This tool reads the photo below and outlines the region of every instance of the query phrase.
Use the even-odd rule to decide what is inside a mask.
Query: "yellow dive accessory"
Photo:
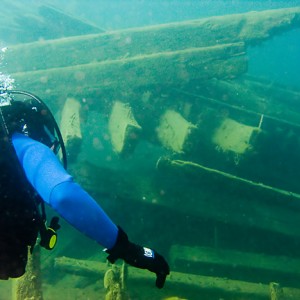
[[[49,227],[41,234],[41,239],[40,244],[41,246],[48,250],[52,250],[55,246],[57,241],[57,235],[54,229],[53,229]]]
[[[57,242],[57,236],[56,229],[57,231],[60,227],[60,225],[58,223],[59,219],[57,217],[53,217],[55,218],[52,218],[50,226],[48,228],[45,223],[44,225],[46,226],[42,229],[44,230],[40,230],[40,238],[41,236],[40,245],[43,247],[48,250],[52,250],[55,246]]]
[[[53,249],[55,246],[57,242],[57,235],[55,231],[51,228],[48,228],[48,231],[52,231],[52,236],[50,238],[49,243],[48,245],[50,249]]]

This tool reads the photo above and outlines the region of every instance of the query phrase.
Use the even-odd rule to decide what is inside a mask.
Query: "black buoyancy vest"
[[[32,250],[38,235],[40,220],[37,204],[37,199],[33,189],[27,180],[19,162],[10,138],[7,134],[4,124],[0,122],[0,157],[0,279],[5,279],[18,277],[24,274],[27,260],[28,245]]]
[[[19,162],[11,141],[11,137],[6,131],[5,124],[0,120],[1,125],[0,128],[0,195],[0,234],[2,243],[6,241],[15,242],[18,244],[33,245],[36,239],[38,232],[38,219],[37,202],[38,197],[32,187],[27,180],[23,170]],[[11,124],[16,122],[8,112],[4,112],[7,116],[7,121]],[[1,114],[0,118],[4,116]],[[3,113],[4,108],[1,112]]]
[[[64,154],[65,150],[59,129],[51,113],[43,102],[35,96],[25,92],[16,92],[17,95],[26,96],[30,97],[25,101],[11,101],[10,105],[0,106],[0,279],[7,279],[10,277],[19,277],[24,273],[27,260],[28,245],[33,249],[39,232],[45,231],[45,216],[39,212],[39,205],[42,201],[26,178],[24,171],[19,162],[11,140],[11,135],[15,132],[22,132],[54,149],[56,141],[55,132],[59,135],[59,146],[61,146]],[[64,161],[66,167],[66,158]]]

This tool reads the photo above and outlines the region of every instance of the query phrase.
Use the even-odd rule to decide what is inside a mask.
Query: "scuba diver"
[[[32,252],[38,236],[40,234],[40,245],[48,249],[52,249],[56,242],[56,231],[60,228],[58,216],[52,219],[49,227],[47,227],[44,203],[49,205],[74,227],[104,247],[108,257],[108,262],[114,263],[118,258],[135,267],[148,270],[156,274],[156,287],[162,288],[169,273],[169,266],[165,259],[154,250],[130,242],[127,235],[120,227],[115,225],[98,204],[66,171],[66,152],[61,134],[53,116],[43,101],[34,95],[28,92],[3,89],[0,93],[0,162],[1,166],[0,181],[0,191],[1,195],[0,208],[0,279],[4,280],[19,277],[24,274],[28,255],[28,248]],[[60,150],[62,154],[63,166],[56,155]]]

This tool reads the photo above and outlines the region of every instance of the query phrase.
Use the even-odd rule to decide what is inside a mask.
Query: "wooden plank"
[[[133,114],[132,109],[128,103],[123,103],[117,100],[113,105],[108,124],[108,129],[112,145],[115,152],[123,157],[129,156],[133,151],[138,141],[139,134],[142,129],[135,119]]]
[[[272,256],[264,254],[243,252],[233,250],[219,249],[204,247],[190,247],[178,245],[173,245],[170,251],[170,260],[175,267],[183,263],[188,265],[192,264],[196,265],[197,263],[218,265],[227,268],[231,268],[242,270],[249,269],[256,270],[255,272],[265,271],[272,272],[275,278],[278,273],[287,275],[291,277],[300,276],[300,260],[295,258],[279,256]]]
[[[260,133],[260,128],[246,125],[242,123],[238,122],[233,119],[229,118],[224,118],[220,125],[215,131],[212,137],[212,143],[217,147],[218,151],[224,152],[228,152],[233,153],[238,156],[241,156],[248,152],[253,146],[251,142],[254,136]]]
[[[300,195],[295,193],[275,188],[245,179],[223,172],[190,162],[162,158],[157,162],[157,167],[169,181],[169,185],[165,182],[161,182],[159,187],[168,197],[159,199],[158,203],[162,205],[166,205],[179,210],[183,213],[197,215],[218,220],[226,223],[258,228],[280,233],[289,236],[300,237],[299,229],[300,221],[298,217],[300,209]],[[176,182],[176,189],[174,189],[174,182]],[[182,198],[187,200],[182,202]]]
[[[262,299],[270,299],[270,294],[269,285],[241,281],[215,277],[211,277],[192,274],[188,274],[171,271],[171,275],[167,279],[166,284],[166,288],[169,286],[174,288],[179,286],[182,289],[194,288],[200,291],[205,290],[215,291],[219,294],[226,293],[237,296],[238,295],[250,295],[252,299],[256,297],[262,297]],[[107,264],[95,261],[86,261],[64,257],[55,259],[55,267],[66,272],[76,273],[83,276],[97,276],[95,277],[103,276],[108,269]],[[136,268],[128,267],[128,281],[137,281],[135,280],[149,281],[149,285],[153,283],[153,274]],[[299,289],[284,287],[283,289],[286,300],[290,299],[292,300],[300,298],[300,291]]]
[[[273,282],[272,281],[269,285],[270,289],[271,300],[283,300],[285,299],[283,290],[280,284]]]
[[[157,163],[157,173],[143,176],[134,172],[115,171],[105,168],[100,168],[88,163],[78,165],[73,173],[75,177],[87,190],[92,192],[97,200],[108,196],[112,199],[119,199],[118,205],[121,210],[134,206],[141,212],[153,209],[153,214],[167,210],[171,220],[173,215],[189,216],[204,220],[242,227],[250,231],[256,229],[266,232],[275,233],[284,238],[299,238],[300,217],[299,219],[300,208],[299,195],[265,186],[259,183],[252,184],[248,181],[243,179],[235,179],[235,176],[207,168],[197,164],[174,161],[164,164],[166,160],[162,159]],[[101,203],[105,209],[110,209],[113,202]]]
[[[300,125],[300,112],[299,108],[300,98],[300,92],[289,88],[273,84],[269,81],[265,81],[254,78],[245,77],[232,80],[223,80],[213,79],[202,85],[201,83],[197,84],[198,90],[195,90],[195,85],[190,85],[181,90],[177,89],[176,93],[189,95],[199,99],[200,100],[206,98],[207,102],[217,101],[221,104],[222,103],[226,106],[230,106],[254,114],[263,114],[268,117],[278,120],[280,122],[284,121],[293,125]],[[201,91],[201,95],[199,95],[199,88]]]
[[[150,55],[142,55],[131,58],[80,65],[46,70],[18,73],[12,75],[18,87],[31,91],[43,97],[48,95],[67,96],[72,96],[76,97],[98,91],[130,90],[135,88],[157,84],[160,85],[181,85],[192,79],[205,80],[211,78],[235,77],[247,71],[247,62],[245,56],[243,43],[236,44],[220,45],[204,48],[187,49],[181,51],[157,53]]]
[[[162,52],[176,51],[191,48],[196,48],[245,41],[249,43],[256,43],[269,38],[280,32],[286,31],[300,26],[300,7],[291,8],[222,16],[214,17],[182,22],[116,31],[102,34],[91,35],[48,41],[44,41],[11,47],[5,57],[5,72],[12,73],[77,65],[109,60],[118,60],[123,58]]]
[[[197,127],[182,117],[181,114],[173,110],[166,110],[164,114],[161,116],[159,125],[156,129],[158,139],[164,147],[176,153],[184,153],[187,147],[191,133],[194,129],[195,131]]]
[[[202,165],[191,162],[179,160],[171,160],[166,158],[162,158],[158,161],[157,166],[159,168],[172,168],[175,170],[180,170],[180,171],[193,174],[203,176],[203,173],[207,173],[207,175],[212,175],[212,180],[225,181],[229,188],[232,186],[234,190],[236,187],[232,185],[239,185],[246,193],[248,189],[256,189],[257,192],[261,191],[275,195],[276,194],[283,197],[292,198],[296,200],[300,200],[300,195],[289,191],[287,191],[259,183],[249,180],[227,173],[217,170],[206,167]]]
[[[73,98],[67,98],[62,109],[61,116],[60,126],[61,132],[65,145],[67,153],[68,159],[70,162],[74,162],[79,154],[82,142],[82,138],[80,114],[81,106],[80,102]]]
[[[250,89],[243,79],[231,80],[217,80],[213,79],[197,85],[193,82],[182,88],[170,89],[166,92],[176,105],[192,105],[186,118],[198,125],[199,133],[195,135],[192,153],[182,159],[192,160],[206,166],[217,169],[272,186],[297,193],[300,193],[298,178],[300,174],[300,142],[298,138],[300,134],[300,113],[299,109],[300,97],[296,91],[288,91],[284,94],[284,88],[275,88],[270,90],[267,82],[265,88],[259,82]],[[232,147],[222,147],[215,137],[219,130],[221,140],[233,138],[231,142],[246,142],[247,148],[243,154]],[[228,118],[244,127],[244,135],[227,127],[228,131],[220,130]],[[246,135],[247,127],[252,130],[252,134]],[[201,142],[197,142],[201,136]],[[277,94],[282,96],[277,98]]]
[[[43,299],[42,286],[42,282],[40,264],[40,250],[41,250],[40,246],[36,246],[35,251],[31,254],[28,248],[28,259],[25,274],[12,282],[12,296],[13,300],[36,299]]]
[[[27,5],[21,2],[17,3],[10,1],[2,0],[1,3],[5,10],[1,10],[0,14],[1,24],[1,40],[10,45],[13,44],[26,43],[41,40],[57,39],[74,35],[78,36],[86,34],[99,33],[104,31],[96,26],[85,21],[79,19],[75,16],[72,16],[65,12],[48,5],[43,5],[33,2]],[[21,58],[18,62],[22,62]]]
[[[244,86],[245,89],[249,91],[255,91],[255,93],[261,100],[265,102],[266,111],[257,111],[268,115],[272,117],[292,123],[300,125],[300,110],[299,106],[300,100],[300,89],[297,90],[280,84],[257,78],[247,76],[236,82],[241,86]]]

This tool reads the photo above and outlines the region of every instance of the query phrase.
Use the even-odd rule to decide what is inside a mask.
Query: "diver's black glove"
[[[110,255],[107,258],[110,263],[114,263],[118,259],[123,259],[127,263],[132,266],[143,269],[147,269],[152,272],[156,273],[156,285],[159,289],[163,287],[167,276],[170,272],[168,264],[164,258],[154,250],[140,246],[130,242],[126,233],[119,227],[118,228],[119,230],[117,240],[115,246],[112,248],[105,251]]]

